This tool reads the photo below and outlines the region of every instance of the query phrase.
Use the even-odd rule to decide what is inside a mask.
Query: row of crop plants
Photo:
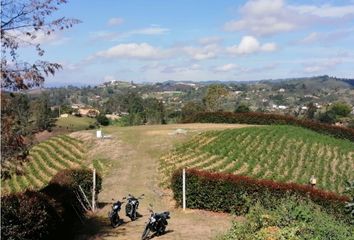
[[[187,143],[178,147],[171,153],[165,156],[161,160],[161,170],[165,175],[166,182],[173,171],[182,167],[195,168],[218,172],[224,172],[251,176],[258,178],[270,179],[285,182],[295,182],[303,184],[307,183],[313,174],[318,180],[318,187],[337,192],[341,192],[346,180],[354,178],[354,144],[348,141],[340,140],[318,134],[308,130],[297,127],[285,126],[268,126],[266,127],[257,127],[240,129],[226,130],[219,132],[210,132],[202,134],[193,139],[191,143]],[[210,137],[211,141],[207,140]]]
[[[27,161],[17,170],[22,174],[12,174],[10,179],[4,180],[2,183],[2,187],[3,193],[14,193],[23,191],[26,189],[39,189],[47,184],[54,175],[61,170],[80,166],[85,152],[85,148],[82,142],[68,136],[62,135],[50,139],[40,143],[31,149]]]

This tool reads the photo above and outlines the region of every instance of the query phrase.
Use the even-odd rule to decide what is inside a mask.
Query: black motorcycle
[[[151,213],[151,215],[148,222],[142,235],[142,240],[143,240],[147,239],[148,235],[149,235],[150,231],[155,233],[155,235],[160,235],[164,234],[166,230],[166,226],[168,225],[167,219],[171,218],[170,217],[170,212],[166,211],[167,212],[158,213],[154,213],[152,209],[149,209]]]
[[[137,198],[130,194],[129,194],[127,198],[127,203],[125,207],[126,215],[127,216],[133,221],[137,219],[137,211],[139,204],[139,200],[145,195],[143,194]]]
[[[121,220],[118,213],[121,209],[121,207],[124,202],[122,201],[122,202],[118,200],[119,201],[115,202],[112,206],[112,210],[108,213],[108,216],[110,220],[111,226],[114,228],[118,226],[123,222],[122,219]],[[126,198],[124,196],[123,200]],[[113,198],[112,200],[114,200]]]

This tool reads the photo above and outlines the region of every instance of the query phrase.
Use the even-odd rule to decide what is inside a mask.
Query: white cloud
[[[163,67],[160,70],[161,73],[169,73],[167,74],[174,73],[191,72],[197,71],[201,70],[201,65],[197,64],[193,64],[189,65],[190,64],[186,64],[182,65],[170,65]]]
[[[258,35],[268,35],[280,32],[284,32],[292,30],[296,27],[296,24],[291,21],[291,17],[285,11],[285,3],[281,0],[256,0],[252,1],[248,1],[245,5],[240,8],[241,15],[242,15],[241,19],[227,22],[224,27],[226,31],[238,31],[243,30]]]
[[[300,43],[302,43],[306,44],[313,43],[319,40],[320,36],[321,35],[317,32],[313,32],[309,34],[306,37],[301,40],[300,39]]]
[[[309,5],[290,6],[291,9],[293,9],[302,14],[309,14],[314,15],[319,17],[340,18],[350,15],[354,15],[354,5],[336,6],[334,6],[327,4],[319,6]]]
[[[153,72],[157,72],[165,74],[170,73],[192,72],[193,72],[202,70],[202,66],[199,64],[190,62],[182,63],[166,64],[159,62],[150,62],[150,63],[143,65],[140,69],[141,72],[149,72],[149,73]]]
[[[6,34],[14,37],[21,40],[21,46],[26,46],[40,44],[60,45],[66,43],[69,39],[70,38],[65,37],[58,33],[57,32],[53,32],[49,34],[43,31],[32,32],[31,36],[26,35],[24,31],[13,30],[11,31],[7,31]]]
[[[217,57],[217,56],[220,51],[220,47],[216,44],[210,44],[201,47],[197,47],[191,46],[183,47],[182,50],[183,51],[193,59],[196,60],[204,60],[213,58]]]
[[[230,64],[227,64],[215,67],[214,70],[216,72],[228,72],[236,69],[240,67],[236,64],[228,63]]]
[[[167,56],[167,52],[159,48],[154,47],[146,43],[129,43],[125,44],[119,44],[107,50],[99,52],[95,55],[99,57],[110,58],[126,58],[147,59],[158,59],[163,58]]]
[[[123,18],[118,17],[114,17],[114,18],[109,19],[107,23],[109,26],[116,26],[120,25],[124,22]]]
[[[239,19],[229,21],[225,23],[224,28],[227,31],[243,31],[251,33],[258,36],[276,34],[282,32],[287,32],[302,27],[306,27],[310,25],[324,22],[328,23],[346,17],[350,20],[350,18],[354,17],[354,5],[333,6],[328,4],[319,6],[313,5],[292,5],[286,4],[286,2],[282,0],[250,0],[243,5],[239,10],[241,15]]]
[[[272,52],[278,49],[277,48],[277,47],[275,43],[266,43],[261,46],[261,50],[265,52]]]
[[[298,43],[303,44],[312,44],[316,43],[329,44],[333,44],[339,41],[349,37],[354,34],[354,28],[349,28],[345,29],[336,29],[335,31],[325,32],[312,32],[310,33],[302,39],[298,41]]]
[[[334,59],[325,59],[325,60],[312,63],[309,63],[304,66],[304,72],[307,73],[313,73],[328,72],[328,71],[333,69],[338,65],[342,63],[342,60],[337,58],[332,58]]]
[[[161,35],[166,33],[170,31],[170,29],[157,26],[152,26],[144,28],[129,31],[125,32],[120,32],[102,31],[92,32],[91,35],[91,39],[96,40],[117,41],[122,39],[123,38],[127,38],[136,35]]]
[[[166,28],[162,28],[158,26],[152,26],[150,27],[144,28],[131,31],[130,31],[125,34],[130,35],[140,34],[143,35],[159,35],[164,34],[170,31],[170,29]]]
[[[208,37],[204,37],[199,39],[198,42],[199,43],[203,45],[207,45],[220,43],[222,40],[222,38],[218,36],[210,36]]]
[[[244,36],[241,40],[240,44],[236,45],[226,48],[226,51],[232,54],[236,54],[245,55],[260,52],[270,52],[274,51],[278,48],[277,47],[275,43],[268,43],[260,44],[258,40],[254,37],[252,36]]]

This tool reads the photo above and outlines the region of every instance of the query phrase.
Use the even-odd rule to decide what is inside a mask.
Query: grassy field
[[[96,120],[95,118],[83,117],[78,117],[69,115],[67,118],[59,118],[56,122],[55,124],[57,128],[66,129],[72,131],[78,131],[87,129],[88,127],[96,122]]]
[[[342,193],[345,181],[349,179],[354,179],[354,143],[344,140],[340,140],[313,132],[302,128],[289,126],[266,126],[264,127],[236,129],[220,131],[213,131],[200,134],[187,143],[179,145],[172,151],[161,158],[160,169],[165,175],[166,183],[174,170],[181,167],[197,168],[217,172],[224,172],[251,176],[256,178],[269,179],[285,182],[295,182],[303,184],[307,184],[312,174],[317,178],[317,186],[322,189]]]
[[[22,174],[12,174],[11,178],[2,182],[1,186],[2,188],[2,194],[20,192],[26,189],[39,189],[47,184],[54,175],[59,171],[68,168],[72,168],[80,166],[85,150],[82,142],[70,137],[63,135],[54,137],[35,146],[30,151],[29,158],[27,162],[20,166],[17,166],[17,171]]]

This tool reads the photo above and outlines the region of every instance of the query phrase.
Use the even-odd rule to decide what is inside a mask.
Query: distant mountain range
[[[246,81],[213,80],[200,81],[186,80],[180,81],[170,80],[154,83],[150,82],[140,83],[134,85],[151,85],[160,86],[161,88],[177,86],[177,85],[182,86],[196,87],[207,86],[213,84],[223,84],[227,85],[234,84],[259,84],[280,85],[285,84],[289,85],[298,84],[308,84],[312,85],[321,84],[321,87],[325,87],[354,88],[354,79],[341,78],[331,77],[327,75],[320,76],[297,78],[275,79],[252,80]],[[65,85],[58,83],[45,82],[45,87],[48,88],[65,87]],[[81,87],[88,86],[80,83],[72,83],[71,86]],[[128,84],[131,84],[130,80],[125,82]],[[106,86],[109,86],[110,84],[105,83]],[[99,84],[96,86],[103,85],[104,84]],[[124,82],[123,80],[118,82]],[[90,86],[95,86],[94,84]]]

